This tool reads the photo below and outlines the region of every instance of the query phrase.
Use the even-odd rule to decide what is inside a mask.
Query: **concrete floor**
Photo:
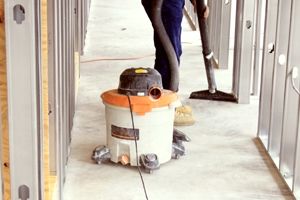
[[[156,171],[151,175],[143,173],[149,199],[154,200],[166,200],[170,199],[179,200],[216,200],[220,199],[237,200],[251,199],[268,200],[294,199],[281,179],[257,140],[256,135],[258,115],[258,97],[251,97],[251,103],[247,105],[238,105],[240,104],[187,99],[192,91],[206,89],[206,81],[204,67],[202,60],[199,34],[190,30],[186,22],[183,22],[183,55],[180,69],[181,79],[179,95],[184,103],[192,106],[196,121],[195,126],[179,127],[193,140],[186,144],[187,155],[177,160],[173,160],[161,166],[160,170]],[[77,102],[70,155],[64,192],[64,200],[87,200],[91,199],[108,200],[140,200],[144,198],[141,182],[136,168],[128,167],[110,163],[99,166],[90,159],[93,148],[100,144],[105,144],[106,138],[104,107],[99,97],[100,93],[113,88],[117,88],[119,75],[127,67],[152,67],[154,58],[153,54],[154,50],[152,42],[152,28],[141,6],[140,1],[118,0],[110,1],[92,1],[86,41],[85,54],[81,60],[86,61],[98,59],[98,61],[82,63],[80,84]],[[216,73],[219,89],[230,92],[231,84],[231,70],[221,70]]]

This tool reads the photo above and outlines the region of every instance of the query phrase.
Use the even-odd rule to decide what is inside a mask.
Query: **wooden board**
[[[41,43],[42,55],[41,53],[42,59],[42,89],[43,99],[42,97],[43,103],[43,128],[44,126],[43,133],[44,138],[43,145],[43,153],[44,161],[43,159],[44,169],[44,196],[46,200],[50,200],[52,197],[51,193],[52,193],[54,185],[52,179],[54,179],[50,176],[49,155],[49,120],[48,111],[49,113],[48,106],[48,37],[47,14],[48,16],[47,9],[47,0],[42,0],[41,17],[41,36],[42,36],[41,40],[42,44]]]
[[[10,183],[9,158],[9,148],[8,125],[8,121],[7,98],[7,89],[6,66],[6,57],[5,44],[5,40],[4,7],[4,0],[0,0],[0,100],[2,124],[2,134],[3,132],[2,139],[2,168],[4,183],[3,182],[4,198],[5,200],[9,200],[10,198]]]

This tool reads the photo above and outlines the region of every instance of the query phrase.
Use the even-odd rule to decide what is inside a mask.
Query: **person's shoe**
[[[193,119],[192,111],[190,107],[182,106],[177,108],[176,107],[175,112],[174,125],[177,126],[186,126],[193,125],[195,122],[194,117]]]

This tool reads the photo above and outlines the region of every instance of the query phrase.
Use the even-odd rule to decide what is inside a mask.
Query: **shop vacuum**
[[[159,168],[161,164],[168,162],[172,158],[176,159],[185,154],[185,149],[182,143],[190,140],[189,138],[181,132],[173,128],[174,116],[175,108],[180,105],[176,92],[162,89],[162,82],[160,74],[154,69],[148,68],[128,68],[120,76],[119,85],[118,89],[110,90],[102,93],[101,97],[105,107],[106,122],[107,142],[106,146],[100,146],[95,149],[92,156],[93,160],[100,164],[105,161],[109,160],[115,163],[121,163],[124,165],[130,164],[132,166],[141,166],[146,172],[150,173]]]
[[[105,105],[106,121],[107,142],[106,146],[100,146],[95,148],[91,157],[99,164],[108,160],[117,163],[121,162],[123,165],[142,166],[146,172],[151,173],[156,169],[159,169],[160,164],[167,162],[172,158],[176,159],[185,154],[185,150],[183,142],[191,141],[185,134],[173,128],[173,124],[175,107],[179,104],[177,94],[179,82],[178,61],[172,44],[167,34],[162,21],[161,14],[161,8],[164,0],[151,0],[152,10],[149,16],[151,20],[153,28],[160,40],[168,58],[171,73],[170,90],[164,90],[162,87],[161,75],[154,69],[148,68],[131,68],[127,69],[121,74],[118,89],[106,91],[101,96],[102,100]],[[202,99],[228,101],[237,101],[233,95],[222,92],[217,89],[214,73],[213,64],[217,64],[214,58],[209,44],[207,22],[204,14],[206,7],[204,0],[196,0],[197,12],[205,66],[208,85],[208,90],[193,92],[189,97],[193,99]]]
[[[164,90],[162,86],[162,82],[160,74],[154,69],[150,68],[130,68],[125,70],[120,76],[119,85],[118,89],[106,91],[101,96],[102,100],[105,105],[107,140],[106,146],[100,146],[95,148],[91,158],[100,164],[104,161],[111,161],[117,163],[121,163],[124,165],[130,164],[132,166],[143,167],[146,173],[151,173],[155,170],[160,168],[160,164],[168,162],[172,158],[177,159],[186,154],[183,142],[188,142],[191,140],[182,132],[173,128],[175,108],[180,105],[177,94],[179,82],[179,71],[178,62],[175,51],[164,27],[161,16],[161,11],[163,0],[151,0],[152,10],[150,17],[154,30],[160,39],[168,59],[171,75],[170,86],[169,90]]]

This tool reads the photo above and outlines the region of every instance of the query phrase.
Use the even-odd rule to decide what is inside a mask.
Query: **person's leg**
[[[162,20],[167,33],[174,48],[177,58],[177,59],[180,64],[180,57],[182,53],[181,40],[181,30],[182,30],[181,26],[183,15],[184,0],[164,0],[162,7]],[[156,50],[156,56],[154,68],[159,71],[162,77],[163,86],[165,89],[169,89],[170,81],[170,69],[168,59],[164,49],[157,35],[158,34],[154,34],[154,42]]]
[[[162,20],[165,27],[167,33],[173,45],[178,61],[180,63],[180,57],[182,53],[181,40],[181,25],[183,14],[184,0],[165,0],[162,9]],[[163,86],[165,89],[169,89],[170,79],[170,70],[168,60],[166,54],[162,45],[157,35],[154,32],[154,42],[156,50],[156,55],[155,64],[154,68],[159,71],[162,77]],[[177,108],[175,114],[174,125],[192,125],[195,121],[192,114],[192,109],[188,106],[182,106]],[[142,0],[142,3],[149,18],[151,21],[151,0]]]
[[[182,53],[181,42],[181,25],[183,14],[184,0],[164,0],[162,7],[162,20],[167,33],[174,48],[178,61],[180,63],[180,57]],[[155,56],[156,55],[154,67],[162,76],[162,81],[164,89],[169,89],[170,81],[170,69],[168,59],[164,49],[160,40],[156,33],[154,31],[154,43],[156,50]],[[150,20],[151,20],[151,0],[142,0],[142,4]]]

